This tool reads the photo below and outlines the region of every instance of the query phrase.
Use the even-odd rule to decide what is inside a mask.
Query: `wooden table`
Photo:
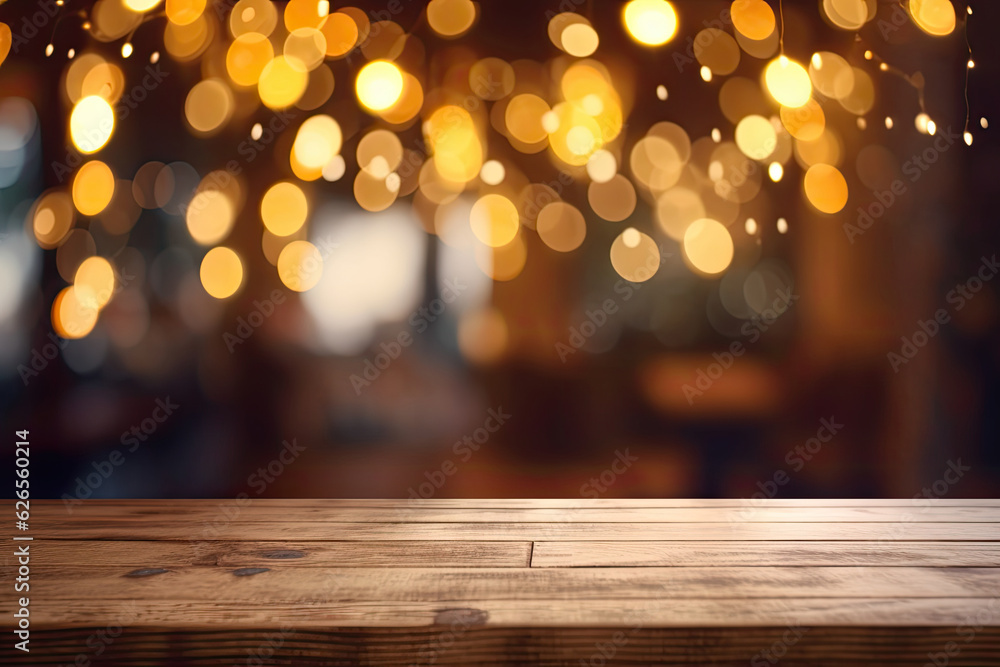
[[[31,653],[15,652],[9,632],[0,650],[1,664],[388,665],[849,665],[1000,665],[1000,501],[941,500],[924,505],[908,500],[773,500],[755,507],[742,500],[463,500],[253,500],[243,501],[86,501],[68,513],[62,501],[32,502],[30,532],[30,562]],[[10,588],[18,566],[7,548],[0,613],[9,627],[15,605]]]

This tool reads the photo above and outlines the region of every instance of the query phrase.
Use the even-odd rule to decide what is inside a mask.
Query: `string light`
[[[54,46],[51,42],[46,46],[45,51],[45,56],[47,57],[51,56],[54,51]]]
[[[776,225],[777,231],[781,234],[787,233],[789,227],[787,221],[784,217],[777,218]]]
[[[133,51],[133,45],[129,42],[125,42],[121,48],[121,53],[122,57],[127,59],[132,55]]]
[[[894,124],[893,120],[890,116],[886,116],[885,119],[885,125],[886,129],[892,129]]]

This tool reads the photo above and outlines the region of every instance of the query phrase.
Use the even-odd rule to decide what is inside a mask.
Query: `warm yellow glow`
[[[480,174],[481,179],[485,184],[495,186],[503,182],[506,172],[502,163],[496,160],[489,160],[483,164]]]
[[[561,45],[563,50],[570,55],[577,57],[587,57],[593,54],[599,46],[599,38],[597,33],[589,23],[576,23],[566,27],[561,36]]]
[[[78,339],[87,336],[93,329],[96,324],[98,316],[98,309],[89,306],[81,301],[75,286],[70,286],[63,289],[57,296],[53,303],[51,317],[53,328],[58,335],[66,339]]]
[[[956,23],[955,10],[950,0],[908,0],[908,6],[909,12],[915,24],[922,30],[928,34],[936,36],[948,35],[954,31]]]
[[[308,202],[305,195],[299,187],[293,183],[285,181],[277,183],[270,188],[263,196],[260,209],[262,221],[267,229],[277,236],[288,236],[299,230],[306,221],[308,214]]]
[[[769,63],[765,71],[765,83],[768,91],[775,100],[783,106],[795,108],[805,105],[811,97],[812,87],[811,81],[808,73],[802,65],[784,56],[780,56]]]
[[[308,72],[295,60],[287,59],[283,56],[277,56],[266,65],[261,72],[258,82],[258,92],[262,102],[271,109],[281,109],[290,106],[300,99],[306,89],[308,82]]]
[[[831,214],[836,213],[843,209],[847,202],[848,196],[848,187],[846,181],[840,171],[831,165],[823,164],[815,164],[807,170],[804,180],[804,189],[809,202],[818,210],[824,213]]]
[[[210,250],[203,258],[200,269],[200,280],[207,293],[217,299],[224,299],[235,294],[242,284],[244,271],[242,261],[235,251],[226,247],[217,247]]]
[[[757,41],[766,39],[775,31],[775,17],[773,11],[765,0],[733,0],[730,10],[733,24],[737,31],[749,39]]]
[[[56,190],[44,194],[35,205],[32,221],[33,232],[40,247],[47,249],[54,248],[60,244],[72,228],[75,220],[75,211],[73,202],[70,196],[64,192]]]
[[[533,144],[543,141],[547,135],[543,122],[543,118],[550,110],[548,103],[539,96],[529,93],[522,93],[511,99],[506,108],[505,115],[505,121],[507,129],[514,138],[528,144]]]
[[[357,44],[359,36],[358,26],[350,16],[341,12],[330,13],[320,28],[326,40],[326,55],[335,58],[343,57]]]
[[[247,87],[256,86],[265,67],[273,59],[274,53],[272,45],[265,35],[253,32],[247,32],[239,36],[230,44],[226,57],[226,69],[231,79],[240,86]]]
[[[102,309],[111,299],[115,291],[115,279],[114,270],[109,262],[102,257],[92,256],[84,260],[77,269],[74,277],[75,295],[81,304],[96,311]]]
[[[330,162],[335,155],[339,154],[342,144],[342,133],[339,124],[331,117],[327,115],[317,115],[309,118],[301,125],[296,135],[292,149],[295,159],[305,168],[313,170],[320,170]]]
[[[588,187],[588,200],[594,212],[603,219],[613,222],[619,222],[624,220],[634,213],[637,202],[637,196],[635,189],[630,180],[621,174],[618,174],[606,182],[591,182]]]
[[[213,133],[222,128],[231,117],[234,110],[234,98],[230,89],[221,79],[211,78],[200,82],[191,89],[185,101],[185,117],[191,127],[196,131],[202,134],[208,134]]]
[[[282,249],[279,255],[277,265],[279,277],[283,284],[293,291],[304,292],[313,288],[319,281],[323,273],[324,262],[319,250],[310,242],[303,240],[297,240],[291,242]]]
[[[326,16],[320,12],[317,0],[289,0],[285,6],[284,11],[283,18],[286,29],[291,33],[300,28],[318,28],[322,23]]]
[[[512,241],[517,234],[520,226],[519,215],[516,206],[507,198],[498,194],[487,194],[476,201],[471,210],[470,219],[472,230],[478,240],[488,246],[496,248],[506,245]]]
[[[366,64],[359,73],[356,82],[356,91],[359,101],[367,108],[373,111],[383,111],[394,105],[400,99],[404,84],[402,72],[393,62],[379,60]]]
[[[230,12],[229,19],[230,32],[235,37],[251,32],[261,33],[266,36],[270,35],[277,25],[278,15],[276,8],[280,6],[270,0],[239,0]]]
[[[9,52],[12,45],[12,33],[10,28],[6,23],[0,22],[0,65],[4,62]]]
[[[602,149],[594,152],[590,157],[586,166],[587,172],[592,181],[600,183],[605,183],[611,180],[617,173],[617,161],[612,153],[606,150]]]
[[[626,6],[623,14],[626,27],[631,36],[637,41],[645,45],[656,46],[664,44],[670,40],[675,34],[677,29],[677,15],[672,5],[665,0],[631,0]]]
[[[461,191],[463,185],[477,177],[483,165],[483,148],[471,115],[462,107],[454,105],[445,105],[434,111],[426,120],[423,127],[425,137],[432,150],[434,156],[433,163],[434,168],[440,178],[458,186],[456,190]]]
[[[732,261],[734,254],[734,246],[732,238],[728,230],[721,222],[708,218],[703,218],[692,223],[685,232],[682,246],[685,260],[695,270],[705,275],[718,275],[727,269]]]
[[[735,132],[735,142],[742,153],[753,160],[763,160],[770,156],[774,151],[777,145],[777,136],[774,128],[769,120],[760,115],[749,115],[742,119],[737,126]]]
[[[660,251],[654,240],[648,235],[631,227],[624,230],[613,242],[610,251],[610,257],[613,268],[624,279],[634,283],[642,283],[653,277],[658,271],[660,264]]]
[[[188,231],[194,240],[201,245],[214,245],[223,240],[229,233],[234,223],[235,215],[232,203],[226,194],[217,190],[206,189],[196,193],[189,205],[185,214]]]
[[[200,17],[204,11],[206,6],[206,0],[166,0],[166,13],[169,20],[173,23],[180,25],[187,25],[192,23]]]
[[[84,164],[77,173],[73,181],[72,194],[74,204],[79,212],[84,215],[91,216],[96,215],[105,209],[111,201],[115,190],[115,180],[113,172],[105,163],[96,160]]]
[[[772,162],[768,168],[768,172],[770,179],[774,182],[779,182],[783,178],[784,170],[782,164],[778,162]]]
[[[291,32],[286,39],[284,44],[283,53],[287,58],[296,60],[300,66],[310,71],[321,65],[325,57],[327,48],[325,35],[318,29],[311,27],[301,27]]]
[[[113,132],[115,124],[114,112],[106,99],[96,95],[91,95],[80,99],[73,108],[70,119],[70,133],[74,146],[81,152],[87,154],[97,152],[107,144]]]
[[[586,234],[586,224],[582,213],[572,205],[564,202],[554,202],[547,205],[539,212],[536,224],[536,230],[541,240],[550,248],[559,252],[569,252],[578,248],[584,241]]]
[[[825,128],[825,115],[821,106],[815,100],[811,99],[805,104],[798,108],[780,107],[780,118],[783,126],[794,138],[804,141],[812,141],[818,139],[822,134]]]
[[[162,0],[124,0],[124,6],[135,12],[145,12],[154,8],[162,2]]]
[[[869,16],[868,3],[864,0],[823,0],[822,7],[827,18],[836,26],[845,30],[858,31],[868,20]]]
[[[507,324],[501,311],[495,308],[486,308],[479,310],[463,313],[458,327],[457,338],[460,350],[465,358],[476,363],[483,364],[493,363],[501,359],[507,347],[509,335]]]
[[[470,0],[431,0],[426,9],[428,22],[433,30],[439,35],[446,37],[457,37],[469,30],[475,22],[476,16],[476,4]]]

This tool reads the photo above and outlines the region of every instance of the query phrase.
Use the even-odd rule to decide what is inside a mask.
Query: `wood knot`
[[[439,625],[446,625],[465,628],[484,625],[487,621],[489,617],[489,613],[485,611],[471,608],[451,608],[447,609],[439,610],[434,617],[434,624]]]
[[[160,568],[140,568],[132,571],[123,576],[130,577],[146,577],[165,573],[171,570]]]
[[[270,568],[241,568],[233,571],[234,576],[250,576],[265,572],[270,571]]]
[[[265,552],[264,557],[270,559],[295,559],[302,558],[306,555],[304,552],[296,550],[280,550],[266,553]]]

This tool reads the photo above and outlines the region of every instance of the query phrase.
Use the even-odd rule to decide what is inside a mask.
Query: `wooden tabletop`
[[[31,653],[16,652],[9,637],[0,648],[0,664],[106,664],[513,665],[826,664],[1000,665],[1000,500],[776,500],[758,503],[736,500],[249,500],[85,501],[69,508],[61,501],[32,501],[30,531],[30,564]],[[7,582],[14,580],[18,566],[10,548],[2,565]],[[0,615],[11,620],[16,604],[7,584]]]

